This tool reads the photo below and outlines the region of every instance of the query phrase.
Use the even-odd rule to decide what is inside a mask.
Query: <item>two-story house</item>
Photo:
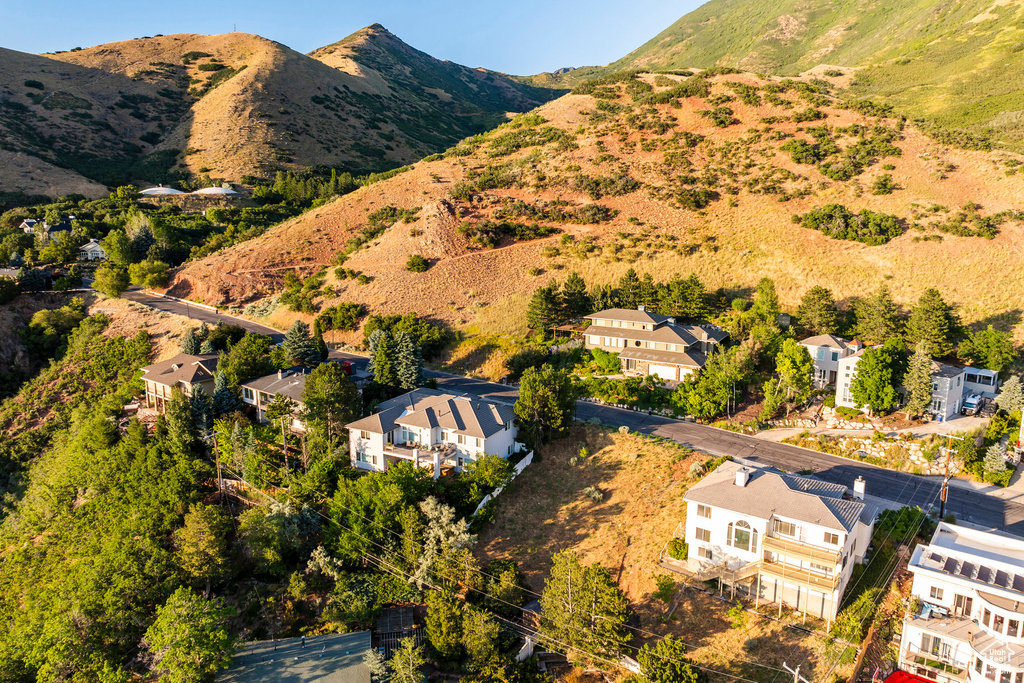
[[[73,217],[70,216],[68,220],[63,220],[53,225],[48,224],[45,220],[26,218],[19,226],[23,232],[38,237],[41,244],[45,245],[52,239],[56,238],[59,233],[70,232],[73,226],[70,221]]]
[[[623,374],[630,376],[644,376],[653,375],[668,381],[679,381],[702,368],[708,355],[714,352],[728,337],[728,332],[712,325],[692,325],[678,324],[673,317],[650,312],[642,305],[635,309],[609,309],[584,317],[591,322],[584,335],[586,349],[600,348],[605,351],[618,354]]]
[[[459,468],[485,454],[507,457],[518,451],[522,445],[516,442],[517,430],[512,406],[483,400],[475,397],[458,396],[426,388],[420,388],[379,404],[377,412],[347,425],[350,433],[350,458],[353,466],[364,470],[385,471],[390,465],[403,460],[410,461],[418,466],[433,467],[435,476],[440,476],[441,468],[447,464]]]
[[[146,406],[164,414],[174,388],[179,388],[185,396],[191,397],[195,388],[201,385],[207,394],[213,395],[216,367],[219,358],[215,355],[199,355],[179,354],[171,359],[142,368],[146,400]]]
[[[999,532],[980,531],[943,522],[939,524],[929,544],[918,544],[912,554],[907,568],[913,573],[913,610],[905,617],[901,639],[899,663],[903,670],[944,683],[1024,683],[1024,539]]]
[[[689,547],[687,568],[701,579],[718,578],[756,599],[785,604],[807,614],[829,620],[834,618],[855,564],[862,562],[870,540],[877,508],[864,502],[864,480],[855,481],[852,496],[845,486],[772,470],[747,467],[727,461],[688,490],[684,498],[687,504],[685,537]]]
[[[806,348],[813,362],[814,370],[814,387],[823,388],[827,386],[836,385],[839,375],[839,360],[855,353],[861,346],[857,340],[850,342],[831,334],[824,334],[810,337],[799,342],[800,345]]]
[[[304,410],[303,395],[308,375],[305,368],[296,367],[286,370],[279,370],[275,373],[242,383],[240,387],[243,403],[255,408],[258,421],[262,423],[270,423],[265,414],[275,397],[279,394],[289,399],[295,406],[287,428],[294,432],[305,432],[306,426],[301,417]]]

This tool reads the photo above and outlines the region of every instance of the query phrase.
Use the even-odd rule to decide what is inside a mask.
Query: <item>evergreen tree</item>
[[[314,320],[313,333],[313,341],[319,353],[321,361],[326,361],[329,356],[329,349],[323,337],[320,324],[319,319]]]
[[[600,311],[618,307],[619,305],[617,296],[611,285],[596,285],[591,289],[590,297],[593,311]]]
[[[997,442],[988,447],[984,460],[984,470],[986,474],[998,474],[1003,472],[1007,469],[1006,458],[1006,448],[1001,443]]]
[[[907,401],[905,408],[908,417],[922,415],[932,402],[932,380],[931,376],[932,360],[925,342],[918,342],[915,346],[915,350],[910,360],[908,369],[903,381],[903,385],[907,395]]]
[[[619,306],[625,309],[635,309],[641,303],[640,296],[640,280],[635,270],[632,267],[619,279],[617,297]]]
[[[366,340],[368,360],[367,370],[371,375],[375,375],[375,360],[379,344],[381,339],[386,332],[381,329],[374,329]]]
[[[211,341],[208,339],[202,342],[199,349],[199,355],[215,355],[217,352]]]
[[[1024,387],[1017,375],[1011,375],[1003,384],[998,395],[995,400],[995,402],[999,409],[1009,414],[1022,411],[1024,408]]]
[[[586,290],[586,284],[583,278],[574,270],[568,277],[563,287],[561,298],[563,318],[568,319],[574,319],[592,313],[592,301]]]
[[[882,284],[875,293],[857,302],[855,306],[856,318],[856,336],[864,343],[870,342],[883,343],[890,338],[900,334],[902,327],[899,308],[886,285]]]
[[[637,658],[643,678],[648,683],[708,683],[709,679],[706,673],[692,664],[686,656],[686,644],[681,640],[671,636],[667,636],[657,642],[653,647],[649,644],[645,644],[638,653]]]
[[[527,320],[530,327],[546,336],[547,332],[559,321],[561,309],[557,282],[553,279],[548,285],[538,288],[532,297],[527,310]]]
[[[198,355],[200,351],[200,343],[196,336],[194,328],[189,327],[182,337],[181,342],[181,352],[190,355]]]
[[[797,316],[800,326],[807,335],[835,334],[838,330],[838,317],[836,305],[832,292],[828,288],[821,286],[815,286],[808,290],[803,296],[797,311]]]
[[[190,405],[196,438],[205,445],[211,442],[213,435],[213,417],[214,405],[213,400],[201,385],[194,388],[190,401]]]
[[[283,342],[282,347],[293,364],[308,367],[316,367],[321,361],[321,356],[311,335],[307,324],[297,319],[290,328]]]
[[[204,320],[198,328],[195,333],[196,337],[201,342],[203,342],[210,338],[210,328]]]
[[[682,305],[681,310],[682,318],[692,323],[699,323],[705,321],[709,318],[710,312],[707,303],[707,294],[704,285],[696,275],[692,274],[687,278],[683,292]]]
[[[519,397],[514,406],[514,410],[521,423],[520,432],[530,443],[537,445],[545,443],[548,439],[557,437],[566,433],[572,421],[576,405],[577,391],[569,374],[554,368],[547,363],[540,368],[528,367],[521,376]]]
[[[552,556],[552,567],[541,598],[541,634],[551,639],[596,656],[617,657],[632,635],[625,625],[630,615],[629,602],[607,570],[596,563],[588,567],[583,567],[574,551],[564,550]]]
[[[423,363],[421,354],[411,335],[403,331],[395,333],[394,342],[394,361],[395,375],[397,386],[405,390],[411,390],[422,385],[423,381],[422,373]]]
[[[166,419],[168,434],[168,439],[173,451],[177,454],[186,457],[193,457],[196,444],[195,424],[193,418],[192,408],[189,399],[183,394],[179,388],[175,387],[172,391],[171,398],[167,405]]]
[[[373,381],[381,386],[397,387],[399,383],[395,361],[395,341],[388,332],[381,332],[376,342],[372,344],[373,348],[372,365]]]
[[[267,407],[264,413],[265,418],[272,424],[279,424],[281,430],[282,448],[286,473],[289,469],[288,462],[287,427],[295,411],[296,404],[283,394],[275,394],[271,402]]]
[[[936,357],[945,357],[953,351],[953,342],[959,328],[959,321],[952,306],[945,302],[937,289],[929,288],[923,294],[911,312],[907,327],[907,338],[913,342],[925,342],[929,348],[929,352]]]
[[[778,295],[773,280],[767,277],[763,277],[758,283],[754,301],[751,310],[754,317],[764,323],[773,325],[777,324],[778,317],[781,311],[781,307]]]
[[[358,416],[359,391],[337,363],[324,363],[313,369],[307,379],[302,398],[306,411],[305,418],[313,431],[322,431],[330,441],[341,432],[343,425]]]
[[[462,620],[462,644],[468,656],[473,667],[478,668],[484,666],[498,655],[498,645],[500,641],[501,629],[493,616],[487,610],[470,608],[465,613]]]
[[[858,406],[866,406],[874,414],[888,411],[896,405],[898,397],[894,375],[892,354],[884,347],[865,348],[850,384],[850,393]]]
[[[229,388],[226,374],[222,371],[218,371],[215,375],[215,381],[213,399],[213,411],[214,415],[220,416],[228,414],[242,408],[242,403],[238,395]],[[235,427],[239,427],[238,422]]]
[[[184,572],[195,581],[204,587],[204,597],[209,597],[212,584],[226,577],[229,572],[227,545],[227,533],[230,526],[228,518],[218,506],[193,504],[184,518],[184,526],[174,531],[174,539],[178,549],[177,559]]]
[[[649,311],[655,311],[658,304],[658,288],[649,272],[644,274],[638,287],[637,294],[638,305],[644,305]]]

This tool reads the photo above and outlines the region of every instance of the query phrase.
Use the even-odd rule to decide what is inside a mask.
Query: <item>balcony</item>
[[[762,545],[764,551],[773,553],[797,560],[803,560],[832,567],[841,564],[841,549],[832,550],[818,547],[797,541],[776,536],[768,535],[763,538]]]
[[[788,583],[810,586],[819,590],[833,592],[838,588],[840,577],[837,573],[829,576],[781,563],[764,560],[761,564],[761,572],[763,576],[782,579]]]
[[[923,667],[938,675],[926,677],[948,682],[957,681],[966,681],[968,677],[968,664],[963,662],[957,662],[948,656],[922,651],[919,646],[910,644],[904,655],[904,668],[912,672],[918,667]]]
[[[384,455],[409,460],[414,462],[421,461],[430,462],[434,461],[435,455],[440,454],[442,462],[454,456],[456,451],[454,444],[437,444],[433,446],[424,446],[420,445],[410,446],[403,446],[391,443],[385,443],[384,448]]]

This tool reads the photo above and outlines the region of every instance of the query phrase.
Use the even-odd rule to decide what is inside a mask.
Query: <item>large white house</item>
[[[686,569],[703,579],[717,578],[749,594],[754,599],[785,604],[808,614],[829,620],[833,620],[855,564],[862,562],[870,541],[877,509],[863,501],[864,488],[862,479],[855,482],[853,496],[845,486],[768,469],[746,467],[726,461],[685,494],[687,508],[685,536],[689,549]]]
[[[817,389],[836,384],[839,373],[839,360],[855,353],[861,346],[857,340],[850,342],[831,334],[811,336],[798,343],[806,348],[813,362],[815,375],[814,384]]]
[[[107,257],[106,251],[97,240],[93,238],[79,248],[79,260],[90,261],[105,261]]]
[[[945,421],[958,416],[967,396],[974,393],[990,398],[995,396],[995,392],[998,387],[998,372],[982,368],[956,366],[933,360],[931,372],[932,382],[932,401],[927,410],[936,418]],[[866,349],[861,348],[850,355],[839,359],[836,386],[836,405],[854,408],[858,407],[850,391],[851,383],[856,374],[858,364]]]
[[[904,620],[900,649],[900,667],[906,671],[945,683],[1024,683],[1024,540],[998,532],[984,532],[941,522],[928,545],[917,545],[907,566],[914,576],[912,588],[914,609]]]
[[[346,425],[350,433],[350,456],[353,467],[367,470],[384,471],[392,464],[405,460],[419,466],[432,467],[436,478],[444,465],[459,468],[485,454],[508,458],[522,446],[516,442],[517,431],[513,406],[486,401],[475,397],[457,396],[426,388],[420,388],[379,404],[377,413]]]
[[[713,353],[729,336],[728,332],[712,325],[678,324],[673,317],[650,312],[642,305],[635,309],[609,309],[584,317],[591,322],[584,335],[586,349],[599,348],[606,352],[618,354],[623,374],[629,376],[644,376],[653,375],[668,381],[678,381],[703,367],[709,354]]]

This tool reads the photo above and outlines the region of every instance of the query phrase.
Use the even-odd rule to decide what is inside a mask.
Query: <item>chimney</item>
[[[866,483],[864,479],[860,475],[854,483],[853,490],[853,496],[855,499],[863,501],[865,497]]]
[[[637,306],[637,310],[642,312],[646,312],[647,308],[645,304],[641,304]]]
[[[283,379],[283,370],[279,369],[277,373],[277,376],[279,380]]]
[[[736,471],[735,476],[735,485],[741,487],[745,487],[749,480],[750,476],[750,471],[744,467]]]

